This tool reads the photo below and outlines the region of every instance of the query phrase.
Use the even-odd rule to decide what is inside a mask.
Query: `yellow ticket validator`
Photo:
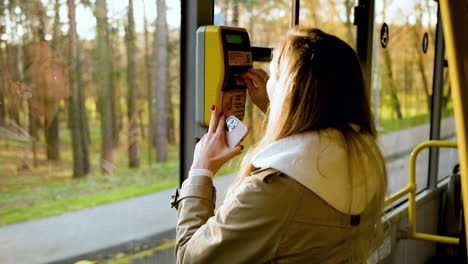
[[[196,120],[199,125],[208,127],[211,116],[210,106],[214,105],[221,111],[226,111],[226,116],[235,115],[238,119],[243,120],[245,112],[245,105],[247,90],[245,83],[238,76],[253,66],[252,54],[249,37],[246,29],[232,27],[207,25],[209,26],[202,26],[197,30],[196,45]]]

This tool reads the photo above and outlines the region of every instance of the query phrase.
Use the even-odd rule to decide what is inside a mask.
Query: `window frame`
[[[442,114],[442,104],[441,104],[443,92],[443,75],[445,64],[445,46],[442,26],[440,12],[440,6],[438,0],[437,3],[438,7],[437,16],[436,33],[433,78],[433,90],[431,103],[430,124],[430,140],[437,140],[442,139],[440,135]],[[428,178],[428,185],[431,190],[438,188],[438,178],[439,156],[440,151],[439,148],[430,148],[429,151]]]

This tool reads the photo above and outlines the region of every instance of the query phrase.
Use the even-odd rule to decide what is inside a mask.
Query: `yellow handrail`
[[[417,189],[416,180],[416,159],[421,150],[431,147],[448,148],[458,148],[457,143],[454,142],[435,140],[426,141],[416,146],[413,150],[410,156],[408,173],[409,177],[408,184],[404,189],[390,197],[385,202],[385,207],[408,194],[409,194],[408,219],[408,231],[399,233],[400,238],[405,238],[423,240],[442,243],[453,244],[459,244],[459,238],[419,233],[416,232],[416,193]]]

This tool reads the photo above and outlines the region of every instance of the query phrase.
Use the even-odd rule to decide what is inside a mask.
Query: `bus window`
[[[253,145],[260,140],[262,135],[264,135],[263,130],[264,129],[263,125],[265,120],[265,114],[257,107],[253,103],[249,96],[247,97],[245,122],[250,128],[249,134],[245,140],[249,145]],[[264,70],[269,74],[270,67],[268,62],[254,62],[254,68],[260,68]]]
[[[300,24],[309,27],[316,27],[326,32],[327,33],[335,35],[346,42],[354,48],[356,47],[356,28],[353,24],[354,18],[354,6],[357,5],[357,0],[351,0],[339,1],[335,0],[316,0],[312,1],[300,1]]]
[[[389,196],[405,187],[408,181],[408,165],[409,155],[414,146],[429,139],[431,102],[435,45],[435,34],[437,19],[437,3],[430,0],[413,0],[409,1],[375,1],[375,31],[373,77],[371,95],[376,124],[379,134],[379,141],[387,163],[388,179],[388,190]],[[428,180],[428,151],[424,150],[419,156],[417,162],[417,183],[418,191],[427,188]]]
[[[292,8],[291,1],[287,0],[269,1],[251,1],[229,0],[215,0],[214,20],[214,24],[219,25],[236,26],[246,28],[249,34],[251,44],[255,46],[271,46],[275,45],[281,41],[281,37],[287,32],[291,24],[291,12]]]
[[[215,0],[214,11],[214,25],[221,25],[243,27],[248,31],[251,45],[273,47],[280,42],[283,35],[289,30],[291,23],[292,2],[288,0],[268,1],[251,1],[229,0]],[[253,104],[249,97],[247,97],[246,104],[246,113],[243,121],[250,129],[249,134],[244,141],[247,146],[258,141],[263,134],[262,132],[265,115],[256,107]],[[220,173],[223,174],[237,170],[242,156],[239,156],[225,166]],[[269,73],[269,62],[254,62],[254,67],[263,69]]]
[[[179,151],[180,53],[181,1],[171,0],[144,1],[136,0],[115,0],[73,1],[56,0],[52,1],[0,1],[0,235],[8,245],[2,244],[0,263],[25,263],[46,262],[75,263],[70,258],[128,242],[125,252],[108,251],[112,260],[130,257],[145,250],[155,250],[161,243],[145,242],[144,237],[167,231],[176,220],[176,214],[168,205],[168,198],[179,182]],[[159,240],[170,246],[175,236],[166,232]],[[101,263],[109,256],[90,256]]]

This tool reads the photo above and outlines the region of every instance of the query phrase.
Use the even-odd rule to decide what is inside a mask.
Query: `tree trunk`
[[[313,0],[309,1],[305,1],[304,4],[304,5],[308,6],[305,8],[311,12],[312,25],[316,27],[318,27],[321,23],[322,22],[320,16],[320,15],[316,14],[322,9],[321,5],[321,1]]]
[[[30,7],[33,14],[36,18],[38,22],[39,25],[36,27],[32,27],[36,30],[35,34],[37,38],[41,41],[47,41],[45,40],[46,22],[46,11],[41,0],[36,0],[30,3],[32,3],[32,9],[30,5]]]
[[[95,13],[96,17],[97,37],[98,76],[99,102],[99,106],[101,117],[101,170],[104,172],[111,172],[113,169],[113,118],[112,112],[113,108],[112,99],[112,89],[110,80],[111,76],[111,64],[109,55],[110,51],[109,39],[107,23],[107,13],[106,0],[96,0],[96,6]]]
[[[118,147],[120,140],[120,133],[122,129],[123,119],[122,107],[121,106],[119,85],[115,85],[115,83],[118,83],[120,78],[119,70],[113,65],[113,61],[120,61],[120,52],[113,52],[118,49],[120,45],[117,34],[118,30],[114,31],[110,31],[109,25],[106,19],[106,28],[109,40],[109,50],[107,51],[107,55],[109,59],[109,65],[110,76],[109,81],[111,89],[111,93],[112,121],[112,126],[113,148]],[[115,26],[119,27],[119,23]]]
[[[44,123],[44,130],[46,143],[47,157],[48,160],[60,160],[59,147],[60,143],[59,134],[59,108],[57,108],[55,114],[51,117],[46,117]],[[58,40],[60,16],[59,10],[60,8],[60,4],[59,0],[56,0],[54,6],[55,17],[54,20],[53,29],[52,48],[54,52],[57,52],[58,46],[59,41]],[[52,107],[56,109],[56,102],[54,101],[50,102],[45,100],[45,109]],[[51,120],[48,119],[51,118]]]
[[[221,11],[222,13],[225,17],[225,21],[226,23],[228,22],[227,15],[228,17],[228,12],[229,8],[230,0],[225,0],[221,2],[224,3],[221,7]]]
[[[417,22],[416,25],[410,26],[412,27],[414,43],[414,50],[417,55],[418,60],[417,63],[418,70],[421,76],[424,93],[426,98],[426,102],[428,109],[429,113],[431,110],[431,96],[429,92],[430,89],[425,71],[425,67],[424,62],[423,55],[420,44],[422,39],[420,38],[418,30],[416,27],[418,26],[422,27],[421,22],[421,20],[418,20],[418,24]]]
[[[74,0],[67,0],[69,24],[69,39],[70,59],[71,71],[70,78],[71,96],[69,104],[70,109],[69,110],[70,114],[73,155],[73,177],[84,177],[90,170],[88,147],[87,125],[87,121],[84,120],[86,117],[84,105],[84,93],[81,84],[81,76],[79,58],[79,42],[76,27],[76,22],[75,5]]]
[[[233,12],[232,25],[236,27],[239,25],[239,0],[233,0]]]
[[[409,105],[407,104],[412,102],[408,102],[409,93],[412,89],[413,85],[412,74],[412,65],[409,58],[408,54],[410,53],[406,48],[404,54],[406,54],[404,62],[404,94],[403,105],[404,111],[401,113],[404,115],[408,115],[408,107],[404,107]]]
[[[394,111],[396,114],[398,119],[401,119],[403,116],[401,110],[401,105],[398,97],[398,93],[396,85],[393,74],[392,66],[392,62],[390,54],[388,48],[383,48],[382,51],[384,60],[384,64],[386,69],[386,76],[388,81],[388,85],[390,89],[390,94],[392,99],[392,103]],[[384,0],[383,3],[382,13],[383,21],[387,20],[386,19],[387,0]]]
[[[156,89],[157,109],[157,129],[156,134],[157,162],[163,162],[167,161],[167,111],[166,107],[167,93],[168,84],[167,86],[167,51],[168,35],[167,31],[166,8],[165,0],[156,0],[157,8],[157,26],[155,32],[155,45],[154,49],[157,53],[157,71],[156,75],[157,81]]]
[[[169,144],[175,144],[175,136],[174,117],[174,109],[172,101],[172,90],[170,85],[168,85],[167,94],[166,106],[167,112],[167,119],[168,127],[167,131],[168,139]]]
[[[397,116],[397,119],[401,119],[403,116],[401,110],[401,106],[398,95],[397,87],[394,79],[392,67],[392,63],[390,55],[388,49],[384,49],[382,50],[384,57],[384,63],[386,68],[386,72],[392,100],[393,108]]]
[[[141,136],[140,137],[140,141],[144,141],[145,138],[146,140],[146,133],[144,127],[144,121],[143,110],[140,108],[138,108],[138,122],[139,132]],[[137,98],[138,100],[138,95]]]
[[[89,159],[89,146],[91,143],[89,131],[88,114],[87,116],[85,90],[82,84],[81,79],[80,53],[79,40],[77,43],[77,67],[76,74],[78,91],[78,95],[79,117],[78,114],[80,125],[80,138],[82,146],[84,171],[86,175],[91,171],[91,167]],[[75,30],[76,39],[78,40],[78,36]]]
[[[442,109],[446,108],[450,100],[452,95],[451,92],[451,87],[449,79],[449,74],[448,69],[446,69],[444,70],[443,79],[443,83],[442,87],[444,88],[442,90],[443,92],[445,87],[447,87],[447,92],[443,93],[445,92],[442,93]]]
[[[6,79],[5,81],[6,76],[5,69],[4,60],[3,49],[0,44],[0,126],[4,126],[6,123],[6,110],[5,106],[4,93],[6,86]],[[0,39],[1,39],[2,35],[1,33],[0,35]],[[2,13],[0,13],[0,16],[2,16]]]
[[[23,42],[19,34],[18,25],[21,23],[18,21],[14,21],[12,12],[8,14],[11,22],[10,27],[10,34],[11,39],[20,39],[17,44],[10,43],[12,44],[5,43],[5,53],[6,57],[4,62],[6,67],[1,70],[8,74],[2,76],[6,78],[5,89],[8,89],[15,81],[18,88],[23,89],[21,82],[24,80],[23,63],[23,49],[22,51]],[[15,101],[14,99],[8,100],[9,105],[7,109],[10,121],[16,125],[21,127],[25,131],[31,131],[31,127],[30,122],[33,118],[30,109],[30,105],[27,98],[20,96]],[[30,136],[30,140],[23,146],[23,152],[24,154],[21,167],[27,169],[31,169],[30,153],[31,147],[35,142],[35,138]],[[4,14],[4,10],[5,6],[2,0],[2,17]],[[34,151],[34,167],[36,164],[36,156]],[[1,23],[0,27],[6,26],[6,23]],[[11,0],[7,4],[12,5]],[[9,5],[9,9],[12,10],[12,9]]]
[[[6,45],[6,41],[2,41],[3,37],[3,35],[6,31],[5,14],[5,4],[4,0],[0,0],[0,126],[2,126],[6,124],[6,114],[5,101],[4,96],[5,98],[6,84],[6,66],[4,62],[3,46],[2,42]]]
[[[351,19],[351,11],[353,10],[354,6],[354,0],[345,0],[346,16],[345,27],[346,25],[347,33],[346,37],[347,35],[348,44],[352,46],[353,48],[357,46],[356,45],[354,38],[353,31],[353,23]]]
[[[145,70],[147,89],[148,118],[148,122],[147,127],[148,131],[147,144],[148,160],[148,164],[151,164],[153,160],[152,156],[153,144],[155,137],[153,130],[154,122],[153,123],[154,118],[153,111],[153,98],[154,98],[152,90],[152,78],[151,69],[152,69],[151,65],[150,44],[148,28],[147,21],[146,13],[144,10],[144,30],[145,64]]]
[[[31,168],[31,163],[29,157],[29,153],[32,147],[33,157],[33,161],[32,166],[35,167],[38,165],[37,150],[37,141],[39,138],[38,131],[39,123],[32,109],[31,100],[25,99],[27,98],[22,98],[21,106],[23,111],[23,115],[24,125],[23,129],[26,130],[29,128],[30,140],[29,144],[26,144],[24,148],[24,160],[23,167],[28,169]],[[24,43],[20,42],[17,49],[17,58],[18,80],[22,82],[25,78],[24,69],[23,44]]]
[[[36,0],[32,3],[33,5],[33,12],[38,22],[39,26],[34,28],[36,29],[35,36],[36,39],[39,39],[40,42],[46,42],[45,36],[46,24],[46,12],[44,7],[41,1]],[[37,153],[37,142],[39,139],[39,130],[41,123],[35,115],[34,111],[31,105],[29,105],[30,130],[30,134],[33,138],[32,146],[33,156],[33,166],[37,166],[38,162]],[[43,102],[45,110],[49,107],[47,103]],[[49,143],[46,137],[46,144],[49,144]],[[44,127],[47,125],[45,120]],[[49,136],[53,138],[53,135]],[[50,143],[51,144],[55,143]]]
[[[136,53],[135,36],[135,29],[133,11],[133,0],[129,0],[128,13],[127,40],[127,53],[128,67],[127,71],[128,75],[128,92],[127,96],[128,118],[128,138],[129,150],[128,155],[130,168],[139,168],[139,139],[138,116],[137,108],[136,104],[137,90]]]
[[[5,63],[6,67],[4,69],[7,73],[6,80],[6,84],[5,88],[8,89],[9,85],[14,81],[20,81],[20,75],[19,71],[20,67],[18,64],[23,62],[18,61],[20,60],[19,51],[19,46],[12,44],[6,46],[5,51],[6,58],[5,59]],[[23,123],[27,123],[25,119],[21,120],[21,111],[23,110],[18,107],[17,102],[8,102],[7,109],[9,120],[19,126],[22,126]],[[28,125],[25,129],[26,132],[29,128],[29,126]],[[12,32],[11,37],[16,38]]]
[[[60,142],[59,137],[59,111],[58,108],[56,113],[52,118],[52,120],[45,119],[44,128],[44,129],[46,144],[47,159],[50,160],[58,161],[60,159],[59,150],[59,146]]]
[[[173,71],[167,71],[167,88],[167,98],[166,102],[167,116],[167,127],[168,143],[171,144],[176,144],[175,133],[174,108],[172,101],[173,91],[174,87],[170,84],[173,83],[173,79],[171,77],[171,73],[172,75]],[[169,57],[176,56],[173,51],[174,49],[174,42],[170,43],[168,40],[167,52],[168,50]],[[165,68],[170,69],[171,67],[170,63],[168,60]],[[168,26],[166,22],[166,32],[168,32]]]

